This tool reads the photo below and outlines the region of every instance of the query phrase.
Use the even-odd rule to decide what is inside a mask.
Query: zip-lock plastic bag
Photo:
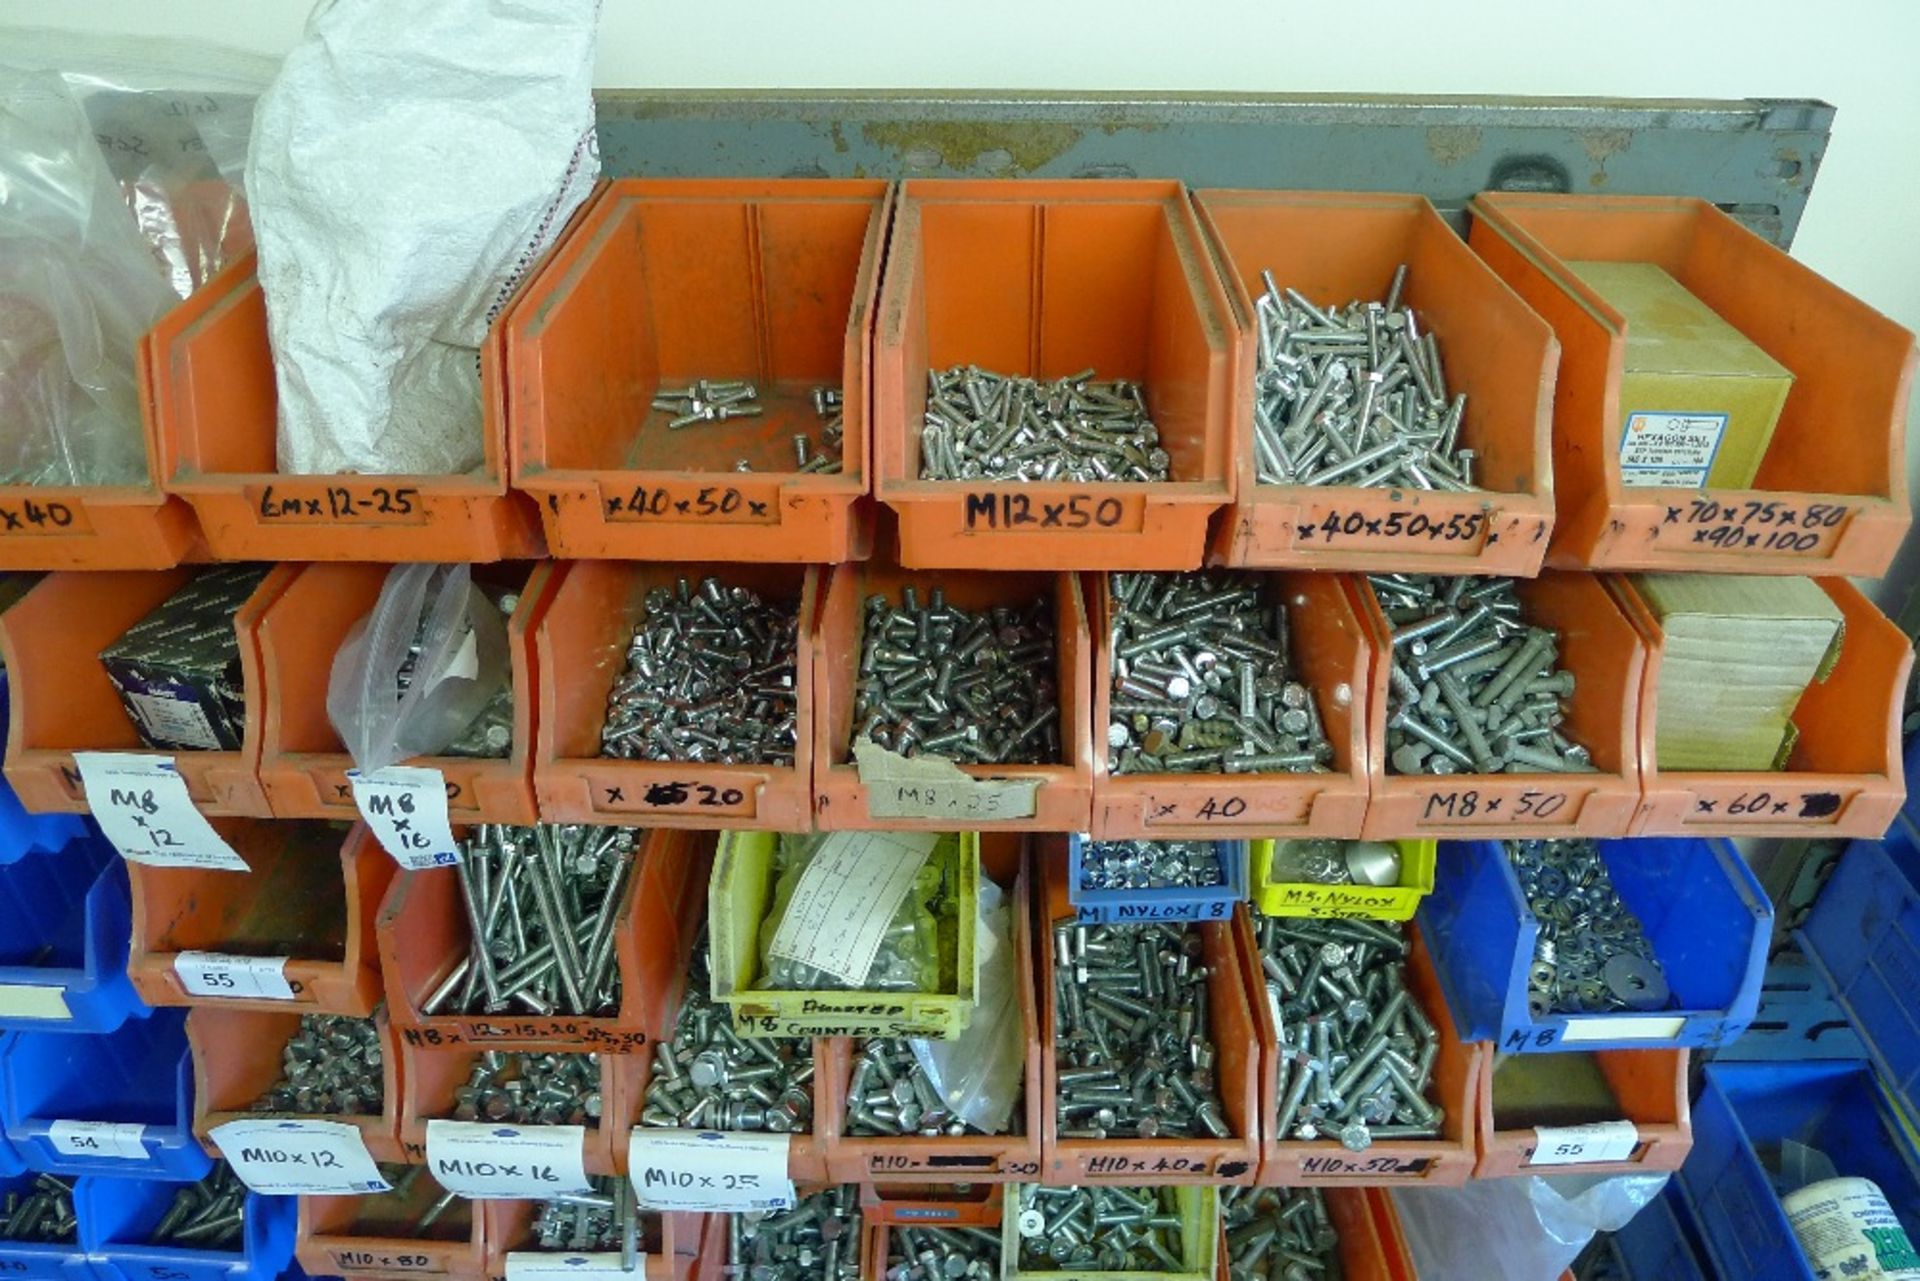
[[[951,992],[956,990],[959,840],[952,834],[838,832],[821,836],[782,836],[775,858],[773,896],[760,931],[761,987],[771,990],[868,990],[906,992]],[[852,873],[897,853],[880,848],[895,845],[918,846],[919,866],[891,884],[899,903],[881,929],[870,917],[877,900],[866,883],[833,871],[836,867]],[[842,959],[855,968],[838,971],[795,958],[816,953],[816,939],[843,945],[863,933],[872,958],[864,965],[851,954]],[[797,896],[805,902],[782,946],[782,927]]]
[[[473,585],[469,565],[407,564],[393,568],[372,611],[355,624],[333,660],[327,696],[328,715],[358,769],[369,772],[417,756],[436,755],[462,735],[512,677],[505,625],[500,609]]]
[[[1557,1281],[1597,1231],[1617,1231],[1661,1192],[1669,1176],[1661,1175],[1528,1177],[1471,1182],[1459,1188],[1393,1189],[1394,1203],[1418,1277],[1473,1278],[1489,1281]]]
[[[1003,890],[989,878],[981,878],[975,944],[978,961],[977,1004],[971,1020],[962,1035],[950,1040],[912,1039],[910,1045],[927,1078],[957,1118],[984,1134],[1005,1134],[1021,1092],[1025,1049],[1018,989],[1017,959],[1010,932],[1010,913]]]

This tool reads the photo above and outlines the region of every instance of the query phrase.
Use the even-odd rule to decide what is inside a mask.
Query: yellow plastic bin
[[[978,833],[958,833],[959,895],[955,992],[934,993],[849,990],[782,991],[756,988],[759,931],[772,902],[774,857],[780,837],[776,833],[733,831],[722,835],[710,883],[709,932],[713,999],[730,1007],[736,1031],[753,1036],[857,1036],[955,1038],[968,1026],[975,1006],[978,971],[975,932],[981,869]]]
[[[1277,917],[1362,917],[1386,921],[1411,920],[1420,902],[1434,887],[1437,841],[1430,839],[1405,839],[1393,841],[1401,856],[1401,881],[1395,886],[1338,885],[1274,880],[1270,874],[1275,843],[1274,839],[1254,840],[1250,848],[1252,899],[1259,913]]]

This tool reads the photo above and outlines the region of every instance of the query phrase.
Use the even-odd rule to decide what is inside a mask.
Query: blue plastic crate
[[[106,840],[92,835],[70,843],[57,854],[39,853],[0,866],[0,1028],[76,1032],[110,1032],[142,1004],[127,973],[130,932],[130,907],[126,865]]]
[[[1716,1281],[1717,1274],[1708,1265],[1690,1213],[1675,1183],[1671,1182],[1623,1228],[1597,1237],[1592,1250],[1612,1265],[1598,1269],[1615,1281]],[[1590,1256],[1576,1271],[1584,1277],[1596,1261]]]
[[[0,1277],[33,1281],[118,1281],[101,1275],[85,1251],[85,1221],[79,1227],[79,1241],[70,1245],[0,1240]],[[0,1200],[11,1194],[30,1195],[39,1173],[23,1172],[9,1177],[0,1177]],[[83,1179],[76,1184],[74,1198],[77,1215],[86,1184],[93,1180]]]
[[[1792,1139],[1820,1149],[1843,1177],[1865,1177],[1878,1185],[1910,1236],[1920,1232],[1920,1158],[1898,1128],[1892,1101],[1864,1062],[1801,1064],[1712,1063],[1705,1067],[1703,1088],[1693,1108],[1694,1148],[1676,1177],[1710,1259],[1722,1275],[1748,1281],[1816,1281],[1795,1239],[1762,1156],[1776,1154],[1783,1140]]]
[[[90,824],[84,816],[76,814],[55,814],[35,815],[26,811],[9,783],[0,775],[0,866],[33,853],[59,851],[71,841],[87,833]],[[10,726],[10,701],[5,674],[0,672],[0,741]]]
[[[1845,1012],[1834,997],[1821,971],[1796,950],[1777,953],[1766,968],[1757,1012],[1742,1037],[1715,1050],[1715,1062],[1805,1062],[1827,1060],[1865,1060],[1868,1054]]]
[[[299,1197],[247,1195],[242,1249],[231,1251],[148,1244],[149,1237],[171,1204],[181,1185],[156,1181],[87,1179],[79,1197],[82,1241],[102,1281],[272,1281],[291,1267],[297,1224]]]
[[[193,1068],[185,1030],[186,1009],[164,1009],[127,1020],[114,1032],[88,1036],[47,1033],[18,1033],[0,1061],[0,1113],[9,1142],[29,1168],[64,1174],[110,1174],[143,1178],[194,1180],[205,1175],[213,1162],[193,1134]],[[56,1121],[141,1123],[144,1157],[62,1154],[48,1132]]]
[[[1821,972],[1894,1094],[1912,1108],[1920,1085],[1920,853],[1902,817],[1895,824],[1902,837],[1884,842],[1856,841],[1846,851],[1797,937],[1803,952]]]
[[[1540,928],[1499,841],[1442,842],[1433,890],[1417,915],[1460,1035],[1465,1041],[1494,1041],[1503,1052],[1718,1046],[1739,1036],[1755,1015],[1765,966],[1773,909],[1758,881],[1729,841],[1688,838],[1600,840],[1600,854],[1622,899],[1642,922],[1670,985],[1674,1004],[1664,1011],[1533,1017],[1527,1001],[1527,976]]]
[[[1081,863],[1084,845],[1091,840],[1083,834],[1070,834],[1069,842],[1068,898],[1082,924],[1224,920],[1231,916],[1234,904],[1247,899],[1247,841],[1219,840],[1211,842],[1217,851],[1226,880],[1222,886],[1115,890],[1081,888]]]
[[[26,1167],[7,1139],[3,1127],[0,1127],[0,1179],[9,1179],[23,1172]],[[13,1040],[12,1035],[0,1035],[0,1059],[3,1059]]]

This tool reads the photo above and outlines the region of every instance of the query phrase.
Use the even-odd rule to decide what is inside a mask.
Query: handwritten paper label
[[[537,1198],[592,1189],[584,1168],[584,1126],[525,1126],[434,1119],[427,1123],[426,1157],[430,1174],[445,1189],[468,1197]]]
[[[628,1168],[640,1206],[658,1211],[731,1212],[790,1208],[795,1204],[795,1187],[788,1175],[790,1134],[724,1132],[637,1128],[630,1133]]]
[[[800,876],[769,947],[770,955],[825,971],[856,987],[863,985],[891,921],[939,838],[938,834],[911,832],[845,832],[832,834],[822,842]]]
[[[375,1165],[359,1129],[348,1123],[297,1119],[241,1119],[213,1127],[210,1136],[237,1175],[251,1190],[268,1195],[378,1193],[392,1190]]]
[[[973,778],[945,757],[930,756],[908,758],[865,740],[854,743],[854,753],[862,784],[866,789],[870,818],[923,818],[967,824],[1034,817],[1039,778]]]
[[[374,771],[347,770],[356,806],[381,845],[402,868],[416,870],[450,866],[460,862],[459,848],[450,828],[445,777],[440,770],[427,767],[390,766]]]
[[[111,752],[75,752],[74,759],[82,777],[90,810],[109,840],[127,861],[160,867],[184,867],[245,872],[250,868],[195,807],[173,757]]]

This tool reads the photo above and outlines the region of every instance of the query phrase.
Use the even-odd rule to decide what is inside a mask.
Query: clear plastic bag
[[[416,756],[435,755],[464,733],[512,677],[505,625],[499,609],[472,583],[470,566],[411,564],[393,568],[372,611],[355,625],[335,656],[326,699],[329,718],[359,770],[375,770]]]
[[[942,836],[919,869],[888,924],[863,978],[851,982],[839,975],[772,952],[775,939],[807,867],[828,842],[861,840],[865,833],[838,833],[821,836],[783,836],[775,858],[774,893],[759,934],[760,986],[770,990],[858,990],[912,992],[954,991],[957,968],[957,836]]]
[[[147,465],[134,372],[137,341],[173,302],[184,297],[251,241],[238,185],[255,98],[271,73],[271,60],[178,42],[30,30],[12,31],[0,46],[0,423],[0,484],[136,484],[147,480]]]
[[[1618,1230],[1658,1194],[1669,1176],[1660,1175],[1531,1177],[1471,1182],[1459,1188],[1394,1189],[1392,1196],[1418,1277],[1484,1278],[1488,1281],[1557,1281],[1596,1232]]]
[[[57,75],[0,71],[0,423],[0,484],[138,484],[148,475],[134,367],[136,342],[175,300],[147,244],[142,240],[98,148],[85,114]]]
[[[991,879],[981,879],[975,943],[978,962],[977,1003],[971,1020],[962,1035],[950,1040],[912,1039],[911,1048],[927,1077],[957,1118],[984,1134],[1005,1134],[1021,1092],[1025,1049],[1018,989],[1018,970],[1005,894]]]

